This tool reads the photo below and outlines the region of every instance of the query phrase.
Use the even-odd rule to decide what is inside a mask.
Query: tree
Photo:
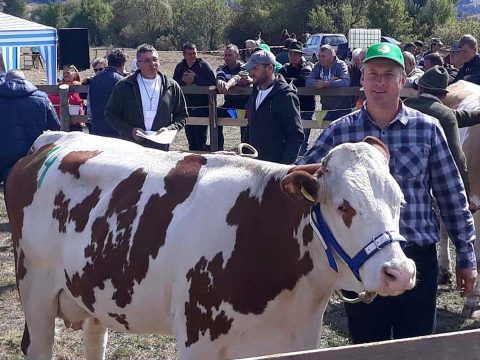
[[[62,28],[67,27],[70,20],[66,12],[66,8],[64,4],[60,3],[53,3],[51,4],[43,5],[32,11],[31,18],[34,21],[38,23],[56,28]]]
[[[3,3],[3,12],[11,15],[23,18],[26,14],[26,0],[4,0]]]
[[[385,33],[400,40],[408,40],[409,38],[412,27],[412,22],[408,15],[405,0],[376,0],[374,1],[369,1],[367,8],[367,20],[369,28],[379,28]]]
[[[171,27],[172,12],[170,4],[168,0],[114,0],[112,4],[113,16],[110,26],[112,30],[111,35],[113,40],[123,46],[135,47],[142,43],[147,43],[154,44],[157,38],[168,33]]]
[[[81,27],[88,28],[89,32],[90,42],[96,45],[100,45],[104,42],[105,32],[107,26],[112,17],[112,12],[111,5],[100,0],[80,0],[78,9],[69,22],[69,27]]]

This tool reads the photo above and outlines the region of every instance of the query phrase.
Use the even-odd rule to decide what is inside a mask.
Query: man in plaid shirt
[[[404,252],[416,262],[418,279],[416,288],[397,297],[386,298],[378,296],[372,304],[345,304],[350,334],[354,343],[369,342],[431,334],[434,330],[437,286],[437,261],[435,244],[440,236],[437,218],[432,208],[433,196],[437,201],[443,221],[456,248],[456,266],[457,288],[462,296],[473,291],[477,273],[473,243],[475,239],[473,218],[470,212],[464,187],[459,173],[447,144],[444,133],[436,119],[403,105],[399,96],[406,79],[402,52],[398,46],[385,43],[379,43],[371,46],[367,51],[362,72],[362,82],[367,100],[363,108],[339,119],[324,129],[313,147],[297,164],[318,163],[332,147],[345,142],[358,142],[368,135],[376,137],[385,143],[390,152],[390,170],[402,189],[406,202],[400,217],[400,232],[408,241]]]

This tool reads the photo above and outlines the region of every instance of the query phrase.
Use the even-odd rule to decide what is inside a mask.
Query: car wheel
[[[315,53],[313,53],[312,58],[312,62],[315,63],[317,62],[317,58]]]

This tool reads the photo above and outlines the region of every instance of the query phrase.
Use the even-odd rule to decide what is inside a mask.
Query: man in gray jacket
[[[334,49],[329,45],[324,45],[320,47],[319,60],[315,65],[311,73],[306,80],[306,87],[315,87],[319,89],[349,87],[350,80],[349,79],[348,67],[344,61],[339,60]],[[324,119],[327,120],[334,120],[351,112],[350,101],[350,97],[340,96],[321,96],[322,110],[336,110],[328,112]]]
[[[105,121],[124,138],[138,142],[146,146],[165,150],[169,150],[169,145],[158,144],[137,135],[140,132],[151,131],[180,130],[184,127],[188,116],[183,93],[178,83],[158,71],[159,65],[158,53],[154,47],[147,44],[138,46],[136,55],[138,70],[133,74],[119,81],[114,88],[105,110]]]

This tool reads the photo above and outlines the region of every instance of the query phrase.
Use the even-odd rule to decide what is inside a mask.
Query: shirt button
[[[384,131],[383,129],[381,132],[382,135],[385,135],[386,133],[385,129]]]

